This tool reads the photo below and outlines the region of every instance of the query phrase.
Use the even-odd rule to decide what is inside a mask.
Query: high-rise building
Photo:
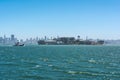
[[[12,33],[11,38],[12,41],[16,39],[15,38],[13,34]]]

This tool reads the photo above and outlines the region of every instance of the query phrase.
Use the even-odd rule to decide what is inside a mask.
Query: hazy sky
[[[95,38],[106,39],[120,39],[120,0],[0,0],[0,36],[2,36],[5,34],[8,36],[12,35],[10,34],[14,34],[19,38],[25,38],[34,37],[39,36],[37,37],[49,36],[53,36],[55,37],[59,35],[60,36],[75,36],[80,35],[82,39],[83,37],[84,39],[87,35],[89,37],[87,38],[92,38],[97,39]]]

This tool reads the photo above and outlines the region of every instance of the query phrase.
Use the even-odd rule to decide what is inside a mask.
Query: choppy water
[[[0,80],[120,80],[120,46],[30,46],[20,47],[16,47],[2,46],[4,47],[0,47]]]

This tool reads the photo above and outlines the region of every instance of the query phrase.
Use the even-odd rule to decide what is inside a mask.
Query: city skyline
[[[119,34],[120,26],[120,22],[119,24],[120,18],[120,10],[119,12],[120,4],[119,6],[120,1],[118,0],[0,0],[0,12],[1,10],[0,17],[0,36],[7,35],[15,34],[18,38],[19,39],[24,39],[32,37],[42,37],[46,36],[50,37],[63,36],[71,36],[75,37],[78,35],[79,35],[83,38],[85,38],[87,36],[90,38],[95,39],[99,38],[100,39],[120,39],[120,32]]]
[[[82,44],[90,45],[91,44],[92,45],[103,44],[104,41],[104,45],[119,45],[120,43],[120,39],[116,40],[111,39],[113,40],[106,40],[96,39],[92,39],[88,38],[88,37],[87,35],[86,39],[81,38],[79,35],[75,37],[62,36],[61,38],[60,36],[54,37],[46,37],[48,36],[40,37],[35,37],[31,38],[33,37],[24,39],[18,39],[17,36],[16,36],[13,34],[9,35],[11,36],[3,35],[5,36],[0,36],[0,46],[3,45],[23,45],[21,44],[25,45],[23,44],[28,45],[36,45],[45,44],[45,45],[49,44],[53,45],[51,44],[59,44],[57,45],[62,44],[61,41],[64,43],[65,41],[65,44],[67,39],[67,44],[74,44],[78,45],[76,44],[84,45]]]

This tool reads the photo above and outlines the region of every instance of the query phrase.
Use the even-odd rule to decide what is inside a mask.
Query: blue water
[[[0,80],[120,80],[120,46],[84,46],[86,45],[78,46],[73,46],[75,45],[69,46],[61,46],[63,45],[57,46],[47,45],[45,46],[26,46],[22,47],[18,46],[19,47],[5,46],[1,46],[0,49]]]

